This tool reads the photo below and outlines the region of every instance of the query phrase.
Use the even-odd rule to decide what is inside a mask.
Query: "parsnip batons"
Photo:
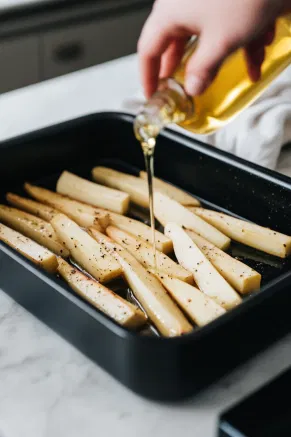
[[[149,269],[154,268],[155,264],[154,259],[154,251],[152,245],[138,238],[115,227],[109,226],[106,230],[107,235],[113,240],[131,253],[145,268]],[[156,249],[156,263],[158,272],[167,274],[189,283],[193,283],[193,278],[192,274],[176,263],[166,255]]]
[[[195,198],[196,197],[190,195],[181,189],[175,186],[160,179],[155,177],[154,180],[154,187],[156,190],[161,192],[169,197],[174,200],[186,206],[199,206],[200,204],[199,200]],[[140,176],[143,180],[147,181],[147,173],[144,171],[140,171]]]
[[[160,223],[164,226],[169,222],[173,222],[194,231],[221,249],[224,250],[228,248],[230,244],[230,239],[218,230],[177,202],[171,199],[167,196],[159,192],[155,192],[154,197],[154,210],[155,216]]]
[[[120,190],[129,194],[131,201],[136,204],[142,207],[147,208],[149,204],[149,198],[148,191],[147,182],[140,178],[129,174],[124,173],[105,167],[98,166],[92,169],[92,175],[93,179],[97,182],[105,185],[112,188]]]
[[[53,218],[51,223],[56,232],[63,243],[69,251],[72,257],[80,266],[94,277],[94,278],[103,283],[107,282],[121,275],[122,271],[119,265],[112,256],[107,253],[102,246],[95,241],[87,232],[80,228],[77,224],[67,217],[61,214]]]
[[[216,301],[216,303],[222,306],[226,309],[230,309],[238,305],[241,301],[241,297],[236,292],[219,273],[182,228],[175,223],[167,223],[165,230],[165,234],[172,239],[176,256],[180,264],[193,274],[194,279],[200,290]]]
[[[0,221],[11,227],[15,230],[34,240],[35,241],[58,255],[65,257],[69,255],[68,251],[60,241],[50,223],[23,211],[4,205],[0,205]]]
[[[40,187],[25,183],[25,189],[29,195],[40,202],[47,204],[66,215],[82,227],[86,227],[97,226],[99,230],[104,230],[109,224],[109,216],[107,211],[91,206],[69,198],[65,196]]]
[[[166,291],[157,278],[146,270],[130,253],[95,229],[91,229],[92,234],[97,241],[105,247],[120,264],[123,270],[124,275],[128,283],[136,297],[139,301],[150,319],[154,324],[162,335],[169,337],[178,336],[189,332],[193,329],[183,314],[168,295]]]
[[[58,264],[56,255],[51,252],[45,248],[41,246],[29,238],[24,236],[18,232],[0,223],[0,240],[8,245],[17,251],[38,266],[43,269],[50,273],[56,273]]]
[[[234,240],[280,258],[285,258],[291,254],[291,237],[243,220],[238,219],[222,213],[201,208],[194,208],[193,211],[206,221]]]
[[[143,223],[137,220],[132,219],[128,217],[117,214],[110,212],[109,215],[110,224],[111,224],[125,231],[130,233],[135,236],[142,239],[147,242],[152,242],[152,231],[150,227]],[[156,248],[162,252],[166,254],[172,252],[173,248],[172,241],[159,231],[155,231]]]
[[[159,278],[164,287],[166,288],[172,297],[190,318],[196,324],[201,327],[211,322],[211,321],[224,314],[226,311],[223,307],[219,305],[212,299],[200,291],[199,289],[177,279],[160,273]]]
[[[124,327],[133,328],[138,328],[143,325],[144,325],[147,319],[145,314],[139,309],[96,281],[89,278],[77,269],[71,266],[63,260],[59,258],[58,263],[58,272],[75,292],[99,310],[103,312]]]
[[[58,180],[56,191],[61,194],[66,195],[76,200],[90,204],[94,206],[104,208],[113,211],[117,213],[124,214],[128,211],[130,198],[127,193],[103,186],[82,178],[69,172],[64,171]]]
[[[21,209],[38,217],[48,222],[59,212],[52,207],[36,201],[22,197],[12,193],[7,193],[6,198],[9,203],[13,206],[17,208]]]
[[[140,177],[141,178],[106,167],[98,166],[93,169],[92,172],[93,179],[97,182],[108,186],[112,188],[118,189],[128,193],[133,203],[145,208],[149,207],[149,201],[147,181],[147,176],[145,172],[140,172]],[[199,201],[182,190],[174,186],[159,179],[155,178],[154,183],[154,188],[182,204],[199,206],[200,202]]]
[[[194,231],[186,230],[187,233],[198,247],[221,274],[236,290],[243,294],[251,292],[260,289],[261,275],[253,269],[222,251],[206,240],[199,236]]]

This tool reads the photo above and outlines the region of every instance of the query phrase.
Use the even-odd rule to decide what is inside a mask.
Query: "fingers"
[[[163,54],[166,50],[171,42],[171,37],[166,27],[158,26],[158,28],[154,17],[150,17],[147,21],[142,31],[138,44],[138,49],[140,64],[141,78],[146,98],[149,98],[155,91],[157,87],[159,78],[161,63],[161,59]]]
[[[217,13],[220,17],[218,22],[213,20],[213,14],[208,14],[208,9],[204,3],[198,0],[188,0],[180,1],[160,0],[155,2],[155,6],[142,31],[138,45],[141,78],[146,98],[150,98],[157,88],[160,77],[166,77],[171,76],[180,62],[184,52],[186,37],[193,35],[199,35],[199,43],[194,53],[187,62],[185,87],[188,94],[195,96],[205,91],[215,77],[223,61],[235,50],[240,47],[244,47],[248,72],[251,79],[256,82],[261,76],[261,69],[265,56],[265,48],[272,43],[275,34],[274,26],[269,27],[261,38],[256,37],[262,28],[270,24],[269,15],[262,17],[262,13],[258,13],[256,7],[252,7],[252,1],[247,2],[249,6],[244,14],[245,5],[244,0],[238,1],[238,6],[234,6],[233,0],[224,0],[225,8],[217,7]],[[241,23],[234,23],[229,20],[229,12],[231,8],[233,16],[241,17]],[[217,1],[209,1],[214,9],[217,5]]]
[[[262,46],[261,47],[254,49],[251,47],[246,48],[245,51],[245,55],[248,73],[249,76],[252,81],[255,82],[259,80],[261,76],[261,67],[263,63],[265,56],[265,48],[266,47]]]
[[[219,68],[225,57],[229,55],[233,49],[232,44],[226,40],[214,40],[211,33],[210,37],[202,35],[198,47],[190,59],[187,64],[185,87],[187,93],[193,96],[198,95],[205,91],[215,77]]]
[[[274,40],[275,36],[275,24],[273,24],[266,32],[264,36],[264,45],[267,46],[271,45]]]
[[[238,48],[238,41],[233,40],[218,36],[214,39],[213,35],[210,31],[209,33],[200,35],[200,41],[197,49],[188,62],[186,72],[186,77],[185,88],[187,93],[192,96],[199,95],[204,92],[214,79],[222,63],[232,52]],[[246,46],[245,50],[248,73],[252,81],[256,81],[260,79],[261,75],[261,68],[265,58],[265,47],[269,45],[273,42],[275,35],[275,31],[274,26],[270,26],[264,34]]]
[[[174,72],[180,63],[184,53],[185,47],[186,41],[187,43],[187,38],[180,38],[173,41],[169,46],[165,53],[163,54],[160,72],[160,77],[163,78],[172,76]]]
[[[252,42],[247,45],[245,49],[245,55],[247,66],[248,73],[251,80],[255,82],[259,80],[261,76],[261,70],[263,63],[265,59],[266,50],[266,46],[270,45],[273,41],[275,36],[275,26],[270,26],[264,34]]]

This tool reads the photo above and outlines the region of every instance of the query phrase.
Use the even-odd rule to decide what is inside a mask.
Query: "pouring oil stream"
[[[151,224],[152,236],[153,258],[154,268],[157,272],[156,253],[155,230],[154,202],[154,197],[153,199],[154,193],[153,185],[154,179],[154,154],[156,142],[156,138],[149,138],[149,140],[141,143],[144,155],[146,172],[147,172],[147,176],[149,196],[150,220]]]

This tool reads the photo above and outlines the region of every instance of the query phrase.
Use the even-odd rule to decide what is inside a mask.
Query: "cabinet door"
[[[147,8],[136,11],[112,17],[105,17],[94,22],[83,23],[79,25],[72,26],[50,32],[43,37],[43,79],[47,79],[107,61],[133,53],[136,51],[137,42],[143,25],[151,9]]]
[[[0,41],[0,93],[6,92],[11,90],[29,85],[35,83],[39,80],[39,39],[36,35],[31,37],[21,38],[17,39]]]

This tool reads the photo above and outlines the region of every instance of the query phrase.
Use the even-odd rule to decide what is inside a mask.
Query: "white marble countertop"
[[[234,372],[193,400],[180,405],[166,406],[143,400],[127,390],[13,301],[0,289],[0,437],[94,437],[98,436],[143,437],[173,437],[181,434],[185,437],[215,437],[218,413],[260,386],[291,364],[291,336],[287,337]],[[0,96],[0,140],[64,120],[100,110],[119,110],[124,99],[135,94],[139,84],[135,57],[126,58]]]

